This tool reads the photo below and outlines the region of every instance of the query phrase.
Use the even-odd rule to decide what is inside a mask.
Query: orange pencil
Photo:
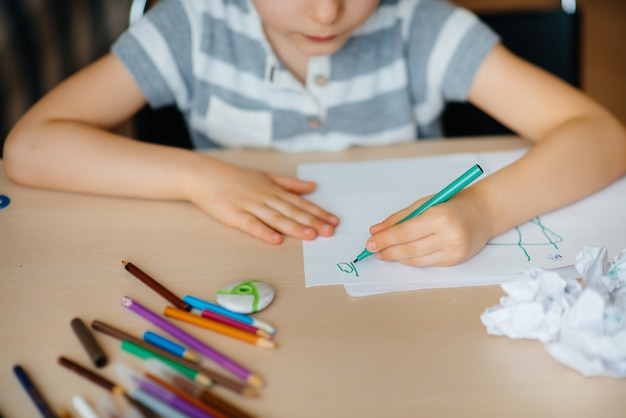
[[[269,339],[273,339],[273,335],[267,331],[245,323],[239,321],[228,317],[216,312],[206,309],[200,311],[200,316],[204,317],[211,320],[222,323],[265,338]]]
[[[242,340],[251,344],[266,348],[276,348],[277,346],[275,342],[267,339],[241,330],[225,324],[202,317],[196,315],[170,306],[166,306],[163,312],[164,316],[180,320],[184,322],[217,332],[221,334]]]

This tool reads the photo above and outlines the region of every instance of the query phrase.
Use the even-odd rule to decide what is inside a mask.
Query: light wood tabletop
[[[111,360],[101,370],[93,367],[69,324],[77,316],[88,324],[98,319],[141,337],[145,330],[159,330],[120,305],[122,296],[129,296],[156,312],[161,312],[168,302],[123,269],[122,259],[134,263],[177,295],[192,295],[214,301],[217,289],[225,283],[254,278],[271,284],[277,293],[273,304],[255,316],[276,327],[277,350],[261,348],[199,328],[180,325],[184,329],[259,374],[267,382],[257,399],[244,398],[217,386],[214,392],[259,418],[350,417],[626,417],[626,379],[588,378],[552,359],[540,342],[487,335],[479,317],[486,308],[497,305],[503,293],[499,286],[415,291],[358,298],[349,297],[342,286],[305,288],[301,241],[290,239],[278,246],[270,246],[215,221],[188,203],[102,197],[33,189],[12,184],[0,169],[0,193],[12,200],[0,213],[0,416],[21,418],[40,416],[13,374],[14,364],[23,365],[54,408],[79,416],[70,404],[73,395],[81,395],[95,404],[108,392],[60,366],[56,358],[64,355],[119,383],[113,365],[119,362],[141,369],[141,362],[120,349],[119,341],[101,333],[94,334]],[[283,154],[269,151],[216,151],[215,158],[295,176],[298,163],[322,161],[352,161],[450,153],[501,150],[528,146],[518,138],[477,138],[473,139],[426,141],[383,148],[358,148],[336,153]]]

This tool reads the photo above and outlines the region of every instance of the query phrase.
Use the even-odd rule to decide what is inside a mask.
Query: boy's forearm
[[[18,183],[29,186],[68,191],[115,196],[126,196],[155,199],[174,200],[188,199],[190,172],[198,158],[208,159],[192,151],[139,142],[89,126],[69,121],[58,121],[12,133],[6,141],[4,166],[9,178]]]
[[[610,116],[582,118],[571,120],[551,132],[537,144],[520,160],[478,183],[472,193],[477,193],[479,199],[483,200],[488,214],[493,220],[494,235],[504,232],[534,217],[562,207],[583,198],[604,187],[626,173],[626,131],[622,125]]]

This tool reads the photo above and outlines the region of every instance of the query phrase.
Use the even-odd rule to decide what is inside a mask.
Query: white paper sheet
[[[516,278],[525,268],[538,267],[549,269],[574,265],[578,251],[589,245],[602,245],[610,251],[620,251],[626,241],[626,177],[584,200],[554,212],[539,217],[495,238],[477,255],[461,265],[449,267],[416,268],[379,260],[371,256],[354,265],[352,261],[362,250],[369,235],[368,228],[421,197],[436,193],[477,162],[485,171],[483,178],[522,156],[525,150],[474,154],[461,154],[351,163],[313,163],[300,165],[298,171],[299,178],[317,181],[318,189],[307,198],[339,216],[342,222],[333,237],[303,242],[306,286],[344,285],[349,293],[358,296],[396,291],[430,288],[489,285]]]

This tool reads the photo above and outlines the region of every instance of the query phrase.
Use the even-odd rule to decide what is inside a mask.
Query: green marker
[[[419,215],[428,209],[433,206],[447,201],[481,175],[483,172],[482,168],[477,164],[476,164],[427,201],[396,224],[399,224],[416,216]],[[356,258],[353,262],[353,264],[373,254],[365,248]]]

